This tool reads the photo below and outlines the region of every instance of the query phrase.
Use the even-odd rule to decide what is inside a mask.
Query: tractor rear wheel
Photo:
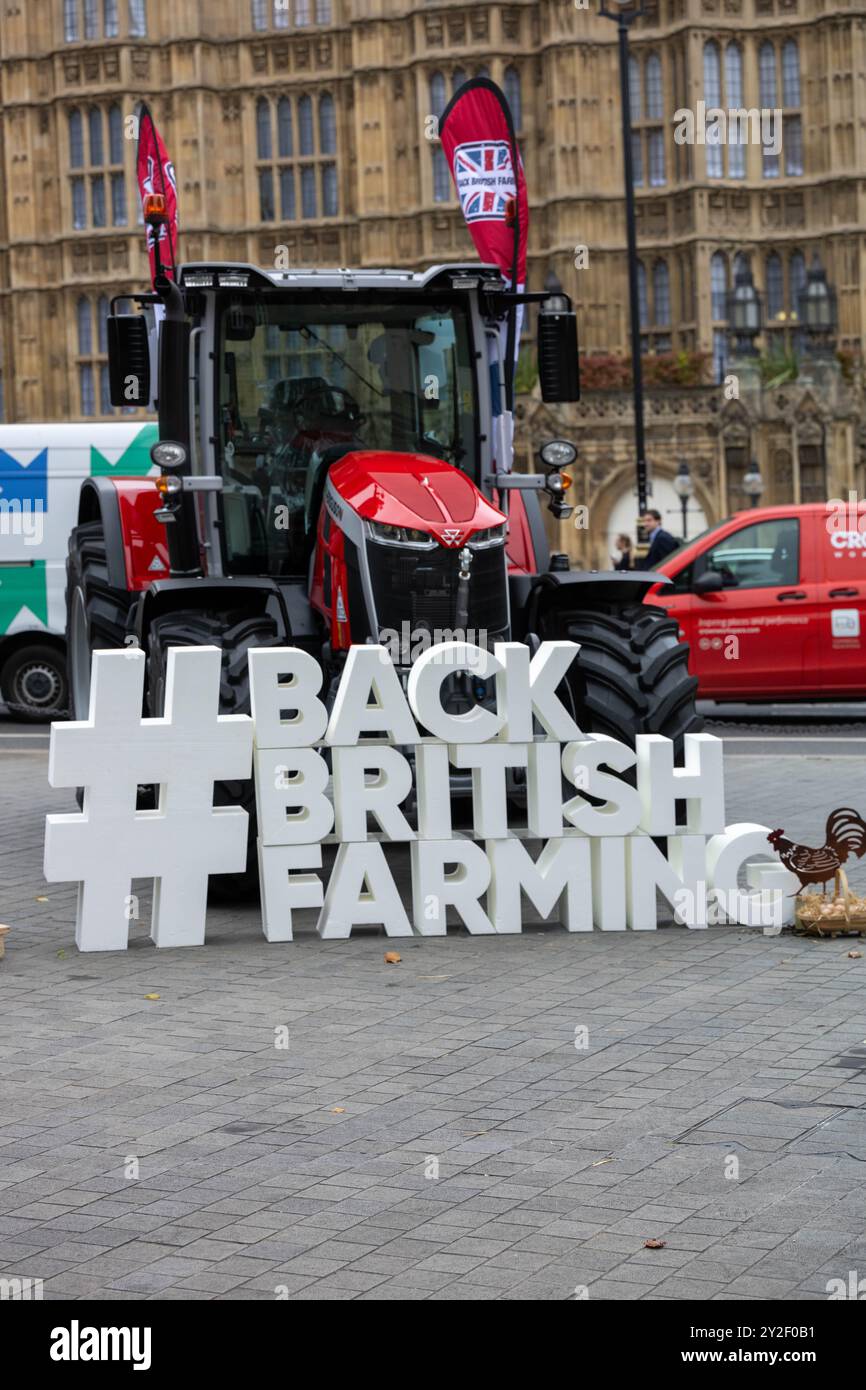
[[[682,754],[685,733],[698,732],[704,723],[694,707],[698,679],[688,674],[688,645],[678,640],[678,624],[660,608],[637,603],[615,615],[589,610],[570,615],[564,635],[581,645],[567,678],[578,725],[587,732],[604,733],[633,747],[638,734],[657,733],[673,740],[678,759]]]
[[[222,649],[219,713],[250,714],[250,690],[248,656],[251,648],[280,646],[284,643],[278,635],[276,622],[268,616],[244,614],[240,612],[215,614],[194,610],[178,610],[155,618],[149,628],[147,643],[147,670],[148,710],[152,717],[163,715],[167,672],[167,656],[169,647],[215,645]],[[214,804],[218,806],[240,806],[249,813],[246,869],[242,874],[218,875],[211,880],[211,887],[220,896],[238,897],[250,895],[258,885],[257,834],[254,782],[249,780],[215,782]]]
[[[70,692],[69,699],[71,717],[76,720],[87,719],[89,711],[92,652],[96,649],[123,648],[129,611],[134,597],[130,592],[112,587],[108,581],[107,553],[102,522],[97,520],[81,524],[71,532],[67,561],[66,620],[66,645]]]

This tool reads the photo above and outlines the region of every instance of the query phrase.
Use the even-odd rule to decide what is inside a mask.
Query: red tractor
[[[168,647],[216,643],[223,651],[222,707],[229,713],[249,710],[247,655],[251,646],[297,645],[317,657],[332,699],[350,643],[384,642],[404,669],[422,645],[463,634],[477,645],[567,637],[581,643],[567,683],[578,725],[632,743],[639,732],[659,732],[677,741],[699,726],[685,647],[664,611],[640,602],[659,573],[576,573],[563,555],[550,555],[542,522],[541,501],[563,520],[571,513],[563,498],[575,446],[557,439],[539,449],[540,472],[524,476],[511,472],[510,418],[505,412],[499,325],[513,299],[495,267],[451,264],[425,271],[264,271],[243,264],[200,264],[181,266],[176,282],[161,274],[133,313],[121,313],[115,300],[108,322],[112,401],[121,406],[157,398],[160,440],[151,451],[160,476],[138,479],[91,478],[84,483],[68,558],[68,653],[74,718],[88,716],[91,651],[135,642],[147,652],[147,715],[162,713]],[[575,400],[578,392],[576,318],[565,295],[523,294],[538,305],[539,374],[545,401]],[[495,692],[468,672],[454,674],[445,689],[454,709],[495,700]],[[251,848],[255,832],[251,785],[217,786],[217,803],[242,803],[251,810]]]

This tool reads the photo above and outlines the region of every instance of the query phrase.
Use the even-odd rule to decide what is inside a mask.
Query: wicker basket
[[[800,893],[797,897],[795,908],[795,931],[805,935],[820,936],[857,935],[866,934],[866,897],[859,897],[851,891],[844,870],[840,869],[835,876],[833,895]]]

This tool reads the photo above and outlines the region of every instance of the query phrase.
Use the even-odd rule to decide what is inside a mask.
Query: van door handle
[[[855,588],[837,588],[829,592],[829,598],[856,597],[859,591]]]
[[[807,596],[805,591],[790,590],[777,594],[777,601],[782,601],[793,600],[791,601],[805,600]]]

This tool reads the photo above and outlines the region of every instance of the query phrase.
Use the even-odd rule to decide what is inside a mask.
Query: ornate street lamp
[[[687,511],[689,499],[694,495],[694,484],[686,459],[681,459],[679,464],[678,471],[673,480],[673,486],[680,499],[682,512],[682,539],[687,541]]]
[[[817,356],[826,356],[832,353],[838,322],[836,290],[828,283],[826,273],[816,250],[807,275],[807,280],[798,297],[798,306],[800,323],[804,332],[807,351]]]
[[[638,508],[641,517],[646,513],[648,492],[644,429],[637,253],[629,78],[629,55],[628,42],[630,25],[646,13],[644,0],[601,0],[599,13],[617,24],[618,28],[622,136],[623,148],[631,345]]]
[[[749,498],[751,507],[757,506],[764,489],[764,482],[757,461],[753,460],[748,471],[744,475],[742,481],[743,490]]]
[[[755,288],[751,270],[748,265],[742,264],[736,273],[734,287],[727,295],[727,314],[729,331],[733,337],[735,354],[741,356],[757,356],[755,341],[761,331],[761,302],[759,293]]]

